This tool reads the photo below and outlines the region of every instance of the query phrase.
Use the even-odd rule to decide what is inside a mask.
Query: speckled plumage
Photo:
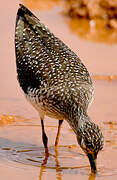
[[[66,119],[74,131],[77,137],[79,143],[83,150],[88,152],[88,147],[90,151],[98,153],[98,151],[102,149],[103,145],[103,138],[102,134],[97,125],[91,122],[87,114],[87,110],[92,100],[93,96],[93,87],[91,79],[89,74],[86,68],[76,54],[72,51],[60,40],[51,33],[49,29],[44,26],[27,8],[22,5],[19,9],[17,14],[16,27],[15,43],[16,49],[16,59],[18,78],[20,85],[23,90],[26,97],[37,110],[41,116],[39,117],[44,117],[46,115],[57,119],[62,120]]]

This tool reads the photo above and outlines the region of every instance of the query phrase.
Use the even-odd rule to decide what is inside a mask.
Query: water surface
[[[40,180],[49,179],[53,180],[57,179],[62,180],[67,180],[72,178],[77,179],[97,179],[104,180],[106,179],[113,180],[117,178],[117,165],[116,161],[117,157],[117,109],[116,111],[117,103],[117,52],[117,47],[116,43],[98,42],[82,39],[78,34],[73,31],[74,27],[73,23],[70,24],[70,19],[64,15],[61,3],[57,0],[57,6],[55,6],[55,2],[51,1],[48,6],[41,2],[41,8],[39,5],[35,7],[34,2],[38,4],[38,1],[30,1],[30,5],[28,0],[23,1],[26,5],[30,7],[34,13],[38,16],[40,20],[48,26],[52,32],[61,39],[74,51],[75,51],[82,60],[88,69],[93,79],[95,90],[95,96],[94,101],[89,109],[89,113],[93,121],[98,124],[101,128],[105,137],[105,145],[103,151],[99,152],[97,163],[99,175],[96,178],[90,175],[90,169],[88,159],[83,153],[78,145],[74,134],[66,122],[62,126],[59,146],[56,150],[54,147],[55,137],[58,121],[52,119],[46,118],[45,124],[46,126],[46,131],[49,138],[49,156],[45,156],[43,145],[41,139],[41,129],[38,114],[33,108],[25,99],[17,81],[15,61],[14,40],[14,33],[16,13],[18,8],[18,4],[22,1],[11,0],[10,2],[2,1],[0,7],[1,37],[0,50],[1,48],[0,59],[0,165],[1,179],[7,180],[9,178],[17,180]]]

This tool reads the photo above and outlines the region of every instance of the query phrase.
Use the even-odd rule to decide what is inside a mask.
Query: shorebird
[[[93,98],[94,90],[91,78],[86,68],[81,61],[77,55],[66,45],[58,38],[43,24],[40,21],[32,12],[23,5],[20,4],[20,8],[18,9],[16,21],[15,38],[16,62],[18,78],[19,83],[23,91],[26,98],[34,107],[38,112],[41,120],[42,132],[42,138],[45,149],[49,148],[47,144],[48,140],[45,132],[44,125],[44,117],[47,116],[58,119],[59,120],[58,129],[55,145],[56,147],[58,144],[60,130],[63,120],[67,121],[73,130],[76,136],[78,143],[87,156],[89,160],[92,172],[96,173],[97,170],[96,165],[96,161],[98,152],[103,148],[104,140],[103,135],[97,124],[93,123],[88,115],[88,108],[91,103]]]

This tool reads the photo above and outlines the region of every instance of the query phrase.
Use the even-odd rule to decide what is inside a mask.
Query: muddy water
[[[25,99],[19,86],[16,79],[15,57],[14,50],[14,36],[15,18],[18,7],[18,4],[22,2],[13,0],[11,1],[2,1],[0,7],[0,20],[1,24],[0,29],[0,36],[1,41],[0,46],[0,111],[0,178],[6,180],[9,178],[17,180],[39,180],[52,179],[67,180],[72,178],[77,179],[98,179],[103,180],[107,179],[112,180],[117,179],[117,119],[116,121],[117,113],[117,77],[117,52],[116,54],[117,44],[112,44],[98,43],[84,40],[77,36],[77,32],[72,34],[74,26],[72,27],[68,18],[62,15],[63,9],[59,6],[50,9],[53,5],[53,0],[49,6],[49,10],[46,3],[46,10],[44,10],[45,5],[41,3],[41,7],[35,6],[34,1],[33,4],[29,4],[29,0],[23,2],[33,8],[35,13],[51,30],[77,53],[87,67],[93,78],[95,89],[95,99],[89,110],[89,114],[95,122],[99,124],[105,137],[105,145],[103,151],[99,153],[97,162],[99,175],[96,177],[90,175],[90,169],[88,160],[77,144],[75,136],[65,121],[64,123],[61,132],[59,147],[55,150],[54,147],[55,136],[57,129],[57,120],[46,118],[46,129],[49,140],[49,156],[45,156],[43,145],[41,139],[41,130],[39,118],[37,113]],[[37,9],[43,7],[43,11]],[[60,5],[58,0],[56,5]],[[35,4],[39,2],[35,0]]]

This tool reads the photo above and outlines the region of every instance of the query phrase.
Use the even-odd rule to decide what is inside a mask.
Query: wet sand
[[[66,43],[71,49],[77,53],[87,67],[93,78],[95,90],[95,96],[94,101],[89,109],[89,113],[93,121],[95,121],[101,128],[105,137],[105,145],[103,151],[99,152],[97,163],[99,174],[97,178],[90,176],[90,169],[88,160],[78,145],[74,134],[66,122],[65,121],[62,127],[59,145],[58,149],[54,150],[55,135],[57,131],[57,127],[58,121],[53,119],[46,118],[46,129],[49,140],[49,151],[50,155],[49,157],[45,157],[43,145],[41,139],[41,129],[38,114],[33,108],[25,99],[16,79],[15,55],[14,46],[14,33],[16,13],[18,8],[18,4],[22,2],[13,0],[11,2],[3,1],[0,6],[0,17],[1,27],[0,31],[1,39],[0,47],[1,51],[0,56],[0,113],[0,178],[6,180],[9,178],[17,180],[23,179],[24,180],[37,180],[52,179],[67,180],[72,178],[85,180],[86,179],[98,179],[103,180],[107,179],[112,180],[117,179],[117,165],[116,161],[117,157],[117,109],[116,111],[117,103],[117,52],[116,54],[117,44],[110,44],[88,41],[78,36],[71,30],[74,28],[69,25],[69,18],[63,16],[63,9],[59,7],[50,8],[45,10],[41,10],[33,8],[33,12],[39,17],[41,21],[49,27],[52,32]]]

